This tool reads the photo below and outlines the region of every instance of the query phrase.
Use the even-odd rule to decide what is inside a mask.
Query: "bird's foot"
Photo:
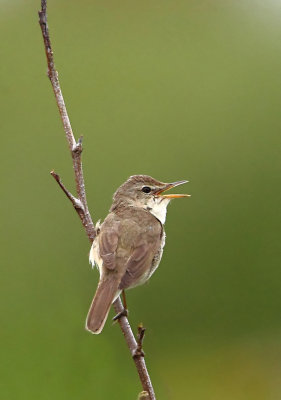
[[[128,310],[126,308],[122,308],[124,309],[120,312],[115,316],[114,316],[112,320],[115,321],[119,320],[120,318],[124,316],[127,317],[128,315]]]

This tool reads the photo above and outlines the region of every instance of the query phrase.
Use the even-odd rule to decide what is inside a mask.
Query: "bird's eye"
[[[150,193],[151,192],[151,188],[147,186],[144,186],[142,189],[143,192],[146,193]]]

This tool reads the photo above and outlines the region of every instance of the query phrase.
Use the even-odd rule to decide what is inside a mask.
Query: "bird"
[[[132,175],[116,191],[113,196],[113,201],[109,213],[102,223],[98,222],[95,227],[96,235],[90,250],[89,259],[93,267],[96,265],[100,273],[100,277],[97,289],[89,310],[86,321],[86,330],[94,334],[99,334],[103,329],[112,303],[117,299],[119,295],[127,289],[133,288],[148,281],[159,265],[162,255],[166,236],[164,228],[168,203],[173,199],[191,196],[186,194],[166,194],[165,192],[173,187],[189,182],[184,180],[168,183],[161,182],[147,175]]]

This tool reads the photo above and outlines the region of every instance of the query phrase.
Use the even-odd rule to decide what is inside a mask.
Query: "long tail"
[[[88,313],[86,321],[86,329],[94,334],[99,334],[102,330],[106,321],[112,302],[117,298],[121,291],[118,288],[120,281],[113,276],[110,276],[100,281],[96,292]]]

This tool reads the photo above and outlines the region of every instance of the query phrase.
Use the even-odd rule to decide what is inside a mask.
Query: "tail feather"
[[[119,282],[115,277],[111,276],[111,277],[100,281],[95,295],[89,310],[86,321],[86,329],[92,333],[99,334],[102,330],[106,321],[112,303],[119,295],[121,290],[118,290]]]

